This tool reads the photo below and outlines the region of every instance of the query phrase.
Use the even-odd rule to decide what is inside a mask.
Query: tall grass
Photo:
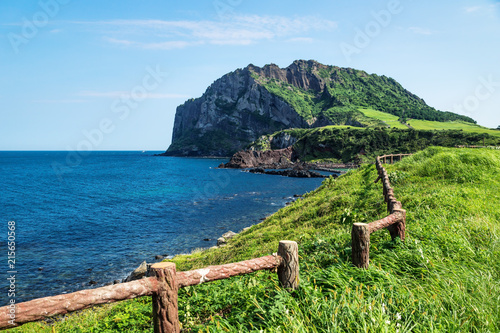
[[[499,332],[500,326],[500,152],[488,150],[469,150],[430,148],[387,168],[392,180],[396,195],[407,211],[407,239],[391,241],[388,231],[379,231],[371,235],[370,267],[364,271],[351,265],[350,229],[353,222],[370,222],[386,215],[380,183],[373,183],[377,176],[374,165],[366,165],[335,180],[327,179],[322,186],[235,238],[225,247],[174,258],[179,271],[275,253],[279,239],[297,240],[299,244],[301,278],[299,290],[291,293],[280,289],[275,273],[263,272],[183,289],[179,293],[179,315],[185,332]],[[121,302],[120,306],[130,310],[106,308],[99,320],[90,318],[88,312],[50,328],[36,323],[13,331],[22,332],[67,332],[144,331],[150,321],[141,309],[149,303]],[[123,321],[122,312],[130,316]]]

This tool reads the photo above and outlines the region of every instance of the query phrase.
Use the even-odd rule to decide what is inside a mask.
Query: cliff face
[[[208,155],[215,156],[227,156],[243,148],[263,134],[271,133],[283,129],[295,127],[308,127],[307,123],[289,104],[260,85],[252,76],[249,66],[226,75],[212,84],[200,99],[189,100],[177,108],[173,133],[172,144],[167,151],[167,155],[194,156]]]
[[[250,65],[247,68],[261,77],[269,79],[274,79],[305,90],[312,90],[316,92],[323,92],[325,88],[326,83],[325,79],[321,78],[318,74],[320,70],[328,70],[332,66],[327,66],[311,60],[309,61],[299,60],[294,62],[288,67],[283,69],[274,64],[267,65],[262,68],[256,66]]]
[[[357,109],[362,108],[370,108],[400,116],[403,119],[410,118],[442,121],[451,120],[474,121],[469,118],[436,110],[428,106],[423,100],[407,91],[393,79],[353,69],[324,65],[314,61],[298,60],[286,68],[280,68],[273,64],[262,67],[251,65],[225,75],[213,83],[200,98],[188,100],[177,108],[174,125],[172,143],[164,155],[189,156],[229,156],[239,150],[243,149],[263,135],[270,134],[285,129],[319,127],[330,125],[347,125],[359,127],[386,127],[381,121],[366,117]],[[287,140],[275,144],[283,149]]]

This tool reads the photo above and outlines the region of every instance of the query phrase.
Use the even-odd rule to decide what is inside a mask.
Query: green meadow
[[[358,109],[367,117],[372,118],[380,120],[392,128],[408,129],[408,127],[400,122],[398,121],[399,117],[396,116],[388,113],[375,110],[374,109],[362,108],[363,109]]]
[[[424,120],[411,119],[407,121],[412,127],[418,130],[427,130],[431,129],[440,130],[462,130],[466,132],[477,133],[483,133],[500,137],[500,130],[490,129],[482,126],[464,122],[459,121],[445,122],[426,121]]]
[[[500,130],[491,129],[468,122],[460,121],[447,121],[443,122],[413,119],[409,119],[406,123],[416,130],[462,130],[471,133],[482,133],[500,137]],[[408,127],[400,122],[399,121],[397,116],[384,112],[379,111],[372,109],[358,109],[367,117],[380,120],[389,126],[395,128],[407,129]]]

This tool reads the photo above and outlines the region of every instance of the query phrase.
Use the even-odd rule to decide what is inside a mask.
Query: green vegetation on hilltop
[[[443,122],[458,120],[466,122],[475,123],[475,121],[469,117],[449,112],[439,111],[427,105],[424,100],[406,90],[397,82],[391,78],[374,74],[368,74],[364,71],[333,66],[326,66],[312,61],[308,61],[305,70],[319,79],[324,85],[320,88],[311,88],[307,91],[284,81],[253,73],[252,76],[270,92],[280,97],[292,106],[304,119],[309,120],[322,116],[327,118],[336,125],[351,124],[357,120],[361,126],[374,125],[358,108],[370,108],[394,115],[404,120],[410,118]]]
[[[179,271],[267,255],[276,251],[279,240],[287,239],[299,241],[301,281],[299,290],[289,293],[279,288],[275,273],[263,272],[182,289],[179,294],[179,315],[184,329],[188,332],[490,332],[500,332],[500,205],[500,152],[486,149],[451,149],[434,147],[418,153],[394,165],[386,166],[397,197],[407,211],[406,241],[391,241],[387,230],[371,234],[370,267],[366,270],[356,268],[351,265],[350,230],[353,222],[370,222],[386,216],[381,184],[374,184],[377,173],[374,165],[365,165],[336,179],[326,179],[322,186],[234,238],[225,247],[212,249],[174,258]],[[50,327],[35,323],[11,331],[14,332],[113,332],[117,331],[138,332],[152,331],[151,320],[144,310],[150,300],[129,301],[72,316],[66,322]]]
[[[256,75],[254,75],[269,92],[280,97],[293,107],[297,113],[311,124],[320,117],[325,117],[335,124],[350,124],[363,127],[368,126],[376,127],[384,124],[376,119],[366,117],[353,106],[349,105],[339,105],[335,107],[331,107],[329,100],[316,95],[319,93],[312,90],[305,90],[282,81],[274,79],[260,78]]]

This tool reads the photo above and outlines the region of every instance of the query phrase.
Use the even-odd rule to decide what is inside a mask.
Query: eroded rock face
[[[262,80],[275,79],[305,90],[312,90],[320,94],[325,90],[326,82],[317,74],[319,70],[329,67],[314,61],[297,60],[286,68],[280,68],[275,64],[267,65],[262,68],[252,65],[225,75],[213,83],[200,98],[188,100],[177,108],[176,112],[171,146],[164,155],[185,156],[229,156],[238,151],[244,149],[252,142],[261,136],[289,128],[305,128],[330,125],[331,121],[324,117],[307,121],[297,113],[295,109],[281,98],[273,94],[262,86]],[[283,137],[283,141],[277,141],[275,146],[282,148],[290,147],[289,140]]]
[[[320,77],[312,73],[314,73],[321,69],[326,69],[329,67],[312,60],[307,61],[303,60],[294,61],[289,67],[283,69],[274,64],[267,65],[262,68],[256,67],[258,66],[248,65],[250,69],[261,76],[282,81],[305,90],[313,90],[321,93],[325,88],[325,81]]]
[[[190,156],[229,156],[235,152],[242,149],[262,135],[272,133],[284,129],[298,127],[309,127],[307,123],[291,106],[276,95],[272,94],[259,84],[252,76],[251,69],[253,65],[225,75],[212,84],[200,98],[189,100],[177,108],[173,131],[172,144],[165,155]]]
[[[281,133],[273,137],[272,138],[270,144],[271,142],[271,148],[274,149],[284,149],[293,146],[298,140],[298,139],[290,134],[285,132],[281,132]]]
[[[293,166],[296,159],[292,146],[284,149],[263,151],[256,151],[252,150],[240,151],[234,154],[229,162],[224,165],[225,168],[255,168],[259,167],[266,168],[289,168]]]

